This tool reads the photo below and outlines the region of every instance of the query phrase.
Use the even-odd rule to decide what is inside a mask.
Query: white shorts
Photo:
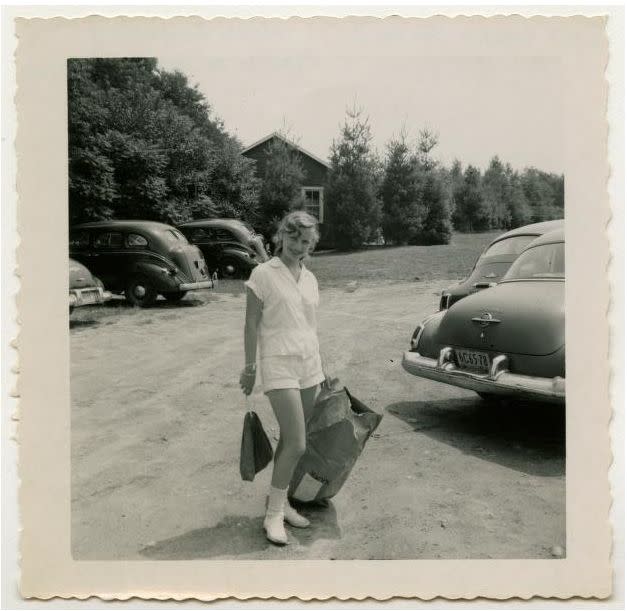
[[[291,388],[302,389],[311,387],[324,381],[325,377],[322,371],[321,359],[319,353],[311,356],[302,357],[295,355],[286,355],[268,356],[260,358],[260,370],[263,392],[266,393],[271,390]]]

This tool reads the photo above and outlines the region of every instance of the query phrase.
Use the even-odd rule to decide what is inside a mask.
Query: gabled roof
[[[289,140],[276,131],[263,138],[255,142],[243,150],[242,155],[269,140],[276,137],[280,139],[305,155],[313,159],[324,166],[328,169],[331,169],[331,165],[326,161],[323,160],[300,146],[296,143]]]

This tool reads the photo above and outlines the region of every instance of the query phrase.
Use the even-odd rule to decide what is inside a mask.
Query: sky
[[[561,76],[559,60],[549,57],[481,56],[434,57],[405,54],[334,54],[328,50],[319,56],[297,51],[286,53],[284,45],[273,52],[270,40],[263,53],[257,54],[191,53],[179,49],[158,57],[160,66],[168,70],[178,69],[187,75],[191,85],[196,84],[227,129],[247,146],[273,132],[287,129],[294,140],[319,157],[328,160],[333,139],[339,137],[346,109],[356,103],[369,119],[374,147],[383,154],[387,142],[404,128],[412,142],[416,142],[421,129],[428,128],[438,134],[439,142],[433,155],[447,166],[456,158],[484,169],[495,154],[518,170],[533,166],[545,171],[562,173],[564,169],[561,96]]]

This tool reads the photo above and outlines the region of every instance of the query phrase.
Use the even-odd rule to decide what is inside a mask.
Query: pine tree
[[[377,160],[371,149],[371,134],[368,119],[362,118],[360,109],[355,107],[347,110],[345,120],[339,140],[334,140],[331,149],[331,165],[326,192],[329,213],[327,218],[330,229],[330,238],[337,248],[345,250],[357,248],[377,235],[380,218],[380,202],[378,198],[378,178],[379,172]]]
[[[290,209],[303,207],[304,203],[301,192],[304,176],[302,164],[295,150],[286,139],[274,137],[268,148],[264,168],[260,198],[260,229],[268,237],[274,234],[278,222]]]
[[[416,164],[419,182],[420,203],[424,217],[420,231],[412,243],[427,244],[447,244],[450,240],[452,233],[452,204],[444,173],[430,153],[439,141],[437,135],[424,128],[420,133],[417,149]]]
[[[382,230],[386,243],[404,244],[417,240],[421,230],[425,212],[421,202],[420,184],[417,164],[417,160],[408,147],[405,133],[403,130],[398,138],[394,138],[387,144],[387,154],[380,194],[382,205]]]

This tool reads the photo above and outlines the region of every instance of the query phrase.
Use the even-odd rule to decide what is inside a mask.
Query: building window
[[[324,191],[323,187],[302,187],[302,193],[305,203],[304,207],[305,211],[315,217],[319,223],[323,223],[324,197],[323,198]]]

